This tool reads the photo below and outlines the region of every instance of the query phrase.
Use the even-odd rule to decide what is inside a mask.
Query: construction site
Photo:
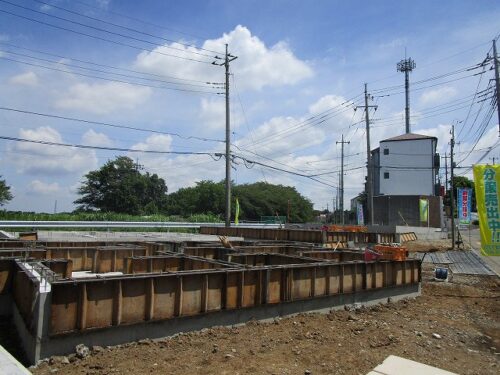
[[[418,351],[409,349],[415,340],[419,350],[436,351],[425,362],[462,373],[497,373],[500,332],[498,316],[477,318],[477,314],[493,314],[498,303],[498,277],[484,265],[487,275],[477,275],[472,296],[470,283],[425,283],[422,257],[395,243],[401,241],[410,247],[417,239],[413,233],[397,234],[359,231],[202,227],[199,235],[151,236],[146,240],[132,237],[94,238],[75,236],[50,240],[28,237],[0,241],[0,314],[5,316],[2,343],[35,373],[168,373],[246,373],[358,373],[381,362],[383,352],[417,358]],[[447,353],[463,360],[456,350],[466,350],[469,360],[488,361],[480,372],[457,370],[455,361],[444,365],[440,359],[443,346],[448,339],[461,341],[466,336],[463,349],[455,346]],[[460,316],[456,309],[454,296],[459,299],[464,319],[474,315],[474,325],[455,328],[461,332],[469,328],[482,333],[473,335],[444,330],[443,321],[455,323]],[[442,309],[426,301],[435,294],[450,308]],[[427,332],[418,321],[425,321],[436,332]],[[366,340],[357,353],[352,350],[362,342]],[[373,357],[363,354],[368,351],[379,353]],[[264,362],[266,371],[255,371]],[[354,368],[349,361],[360,361]]]

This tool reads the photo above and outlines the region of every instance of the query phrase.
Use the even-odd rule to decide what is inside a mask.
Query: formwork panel
[[[308,298],[311,296],[312,286],[312,268],[298,268],[293,270],[291,275],[292,279],[292,289],[291,291],[292,295],[292,299],[299,299]]]
[[[393,267],[394,271],[394,275],[395,279],[394,281],[396,285],[402,285],[403,283],[403,263],[405,262],[394,262],[390,264]]]
[[[328,266],[329,270],[329,294],[336,294],[340,293],[340,270],[341,270],[340,266]]]
[[[269,273],[269,278],[267,286],[267,299],[268,303],[278,303],[281,301],[282,283],[282,275],[283,271],[280,269],[272,269],[268,271]]]
[[[413,265],[410,263],[406,263],[404,273],[405,273],[404,277],[405,283],[410,283],[412,279],[412,271]]]
[[[314,286],[314,296],[318,296],[327,294],[326,288],[327,284],[327,267],[318,267],[315,269]]]
[[[384,263],[380,263],[376,262],[378,263],[373,263],[373,264],[375,268],[375,288],[380,288],[384,286],[384,273],[385,265]]]
[[[144,320],[145,316],[146,296],[145,279],[124,279],[122,282],[122,322],[123,324],[139,322]]]
[[[222,309],[222,299],[224,284],[224,275],[219,273],[220,274],[209,274],[208,277],[207,303],[207,311],[214,311]]]
[[[344,264],[343,267],[344,272],[343,277],[343,292],[346,293],[354,291],[354,279],[355,277],[354,264]]]
[[[12,280],[14,272],[13,262],[9,260],[0,260],[0,294],[3,294],[10,293],[12,284]]]
[[[154,315],[155,319],[164,319],[173,317],[175,313],[176,292],[177,286],[177,282],[176,278],[170,277],[158,277],[154,279]]]
[[[227,274],[226,285],[226,309],[234,309],[238,307],[239,283],[240,273],[233,272]]]
[[[113,269],[114,263],[113,259],[116,255],[115,251],[105,250],[103,250],[99,249],[98,254],[98,260],[97,269],[99,273],[111,272],[116,270]]]
[[[148,270],[148,259],[140,258],[130,258],[131,260],[131,269],[130,271],[135,274],[136,273],[146,273]]]
[[[78,308],[78,289],[77,285],[71,285],[67,284],[63,285],[54,285],[52,287],[50,323],[49,333],[53,335],[75,330],[77,326]]]
[[[198,313],[202,310],[202,299],[203,279],[204,275],[184,275],[182,285],[182,315],[194,315]]]
[[[86,326],[89,328],[107,327],[112,325],[113,311],[113,304],[114,290],[112,282],[99,282],[87,283],[87,299]]]
[[[249,307],[255,305],[255,300],[259,297],[255,295],[258,291],[259,277],[259,273],[254,271],[244,272],[243,292],[242,307]]]
[[[355,290],[358,291],[363,290],[364,276],[365,273],[363,267],[363,263],[358,263],[354,265],[354,270],[355,274],[354,279]]]

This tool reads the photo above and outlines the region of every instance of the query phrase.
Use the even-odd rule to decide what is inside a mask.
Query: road
[[[480,247],[481,249],[480,234],[479,227],[471,227],[470,232],[469,230],[461,231],[462,239],[464,243],[470,245],[470,246],[476,254],[478,254],[495,273],[500,276],[500,256],[485,256],[481,254]]]

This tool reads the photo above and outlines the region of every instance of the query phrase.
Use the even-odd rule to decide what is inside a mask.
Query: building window
[[[384,172],[384,179],[389,179],[389,172]]]
[[[385,148],[387,149],[384,149],[384,155],[389,155],[389,149]]]

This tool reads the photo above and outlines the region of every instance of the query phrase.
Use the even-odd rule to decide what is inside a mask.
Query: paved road
[[[480,256],[485,262],[496,274],[500,276],[500,256],[486,256],[482,255],[480,249],[481,245],[480,238],[480,232],[478,227],[470,230],[461,231],[462,239],[466,244],[470,245],[474,252]]]

